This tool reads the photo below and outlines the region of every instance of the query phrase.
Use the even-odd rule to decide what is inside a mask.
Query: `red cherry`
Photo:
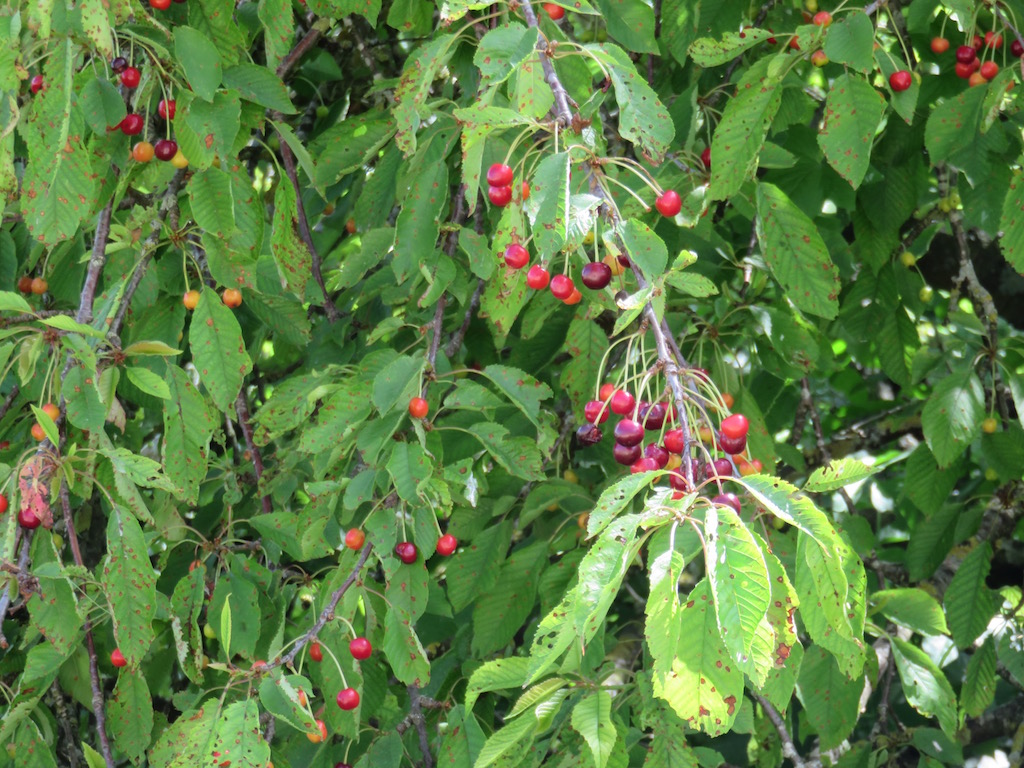
[[[833,18],[831,13],[827,11],[819,11],[813,15],[813,23],[818,26],[827,27],[832,23]]]
[[[357,550],[361,549],[365,540],[365,536],[364,532],[356,528],[352,528],[346,532],[345,539],[345,545],[348,549]]]
[[[512,190],[511,186],[489,186],[488,193],[488,197],[492,204],[498,207],[504,207],[512,200]]]
[[[136,67],[128,66],[121,72],[120,76],[121,82],[126,88],[133,89],[139,85],[141,78],[141,73]]]
[[[356,660],[364,660],[370,657],[372,653],[372,646],[369,640],[364,637],[357,637],[350,641],[349,647],[350,653]]]
[[[125,667],[128,663],[120,649],[115,649],[111,654],[110,659],[113,666],[119,668]]]
[[[26,509],[21,509],[18,514],[18,522],[21,527],[27,530],[31,530],[37,528],[41,524],[41,520],[33,511]]]
[[[741,512],[741,503],[738,497],[732,493],[724,493],[714,497],[712,500],[712,504],[729,506],[733,508],[737,514]]]
[[[8,500],[6,496],[0,493],[0,515],[6,512],[9,506]]]
[[[154,153],[157,158],[163,161],[169,161],[177,154],[178,147],[175,141],[168,139],[161,139],[154,144]]]
[[[512,243],[506,247],[504,254],[504,260],[509,267],[516,270],[521,269],[529,263],[529,251],[518,243]]]
[[[667,465],[669,458],[669,452],[664,448],[655,443],[649,443],[644,449],[644,457],[655,461],[659,469],[664,469]]]
[[[631,465],[631,473],[636,474],[653,471],[659,468],[656,461],[650,458],[642,457]]]
[[[889,80],[890,86],[894,92],[902,92],[908,90],[911,86],[913,81],[911,73],[906,70],[898,70],[890,75]]]
[[[360,698],[359,693],[353,688],[349,687],[342,690],[338,693],[336,698],[337,704],[341,709],[346,711],[353,710],[359,706]]]
[[[674,429],[666,432],[664,436],[664,446],[668,452],[679,455],[683,453],[685,446],[685,441],[683,429]]]
[[[444,534],[439,539],[436,546],[437,553],[446,557],[454,553],[458,545],[456,537],[451,534]]]
[[[610,283],[612,275],[611,268],[603,262],[591,262],[584,266],[581,272],[581,280],[586,287],[593,290],[599,290],[604,288]]]
[[[156,10],[165,10],[169,9],[171,4],[171,0],[149,0],[149,4]]]
[[[314,642],[310,645],[309,654],[313,662],[321,662],[323,658],[323,651],[319,642]]]
[[[418,555],[418,551],[415,545],[411,542],[400,542],[395,547],[395,553],[404,564],[411,564],[415,562]]]
[[[689,484],[687,481],[685,476],[679,471],[674,471],[669,474],[669,481],[672,488],[679,491],[685,491],[689,490]]]
[[[958,62],[964,64],[969,64],[976,60],[977,54],[976,50],[971,46],[964,45],[958,47],[955,55]]]
[[[43,76],[37,74],[31,78],[30,83],[30,89],[32,94],[36,94],[44,88],[44,81]]]
[[[604,402],[595,400],[596,401],[590,401],[585,405],[584,414],[586,421],[592,424],[604,423],[609,417],[609,409],[605,407]]]
[[[980,35],[975,34],[972,41],[972,46],[976,52],[981,50],[984,44],[983,40]]]
[[[623,419],[614,427],[614,436],[617,442],[625,446],[630,447],[637,445],[642,442],[644,435],[644,429],[641,424],[631,419]]]
[[[527,274],[527,283],[529,287],[538,290],[544,289],[550,283],[550,276],[547,270],[539,264],[534,264],[529,270]]]
[[[610,382],[606,382],[600,387],[599,394],[599,399],[603,402],[607,402],[616,393],[616,386]]]
[[[733,438],[723,435],[719,435],[718,445],[722,451],[730,455],[736,455],[741,453],[745,450],[747,441],[746,436]]]
[[[679,195],[675,190],[670,189],[665,191],[655,200],[655,206],[660,213],[665,217],[670,218],[674,217],[681,211],[681,199]]]
[[[564,301],[565,299],[569,298],[575,288],[573,280],[566,275],[559,274],[552,278],[550,285],[550,292],[557,298]]]
[[[722,435],[731,439],[745,438],[749,430],[749,420],[742,414],[737,413],[729,416],[722,421],[721,426],[721,430]]]
[[[550,18],[554,21],[561,20],[565,14],[565,10],[562,6],[551,3],[544,3],[543,7]]]
[[[137,135],[142,132],[145,126],[145,121],[141,115],[133,113],[128,113],[119,125],[120,130],[126,135]]]
[[[513,179],[513,169],[509,166],[502,163],[496,163],[491,165],[487,172],[486,177],[488,184],[493,187],[500,187],[511,186]]]
[[[657,403],[641,409],[638,415],[640,422],[647,431],[656,431],[661,429],[664,425],[667,414],[665,407]]]
[[[1002,45],[1002,36],[997,34],[992,31],[986,31],[984,38],[984,43],[986,47],[990,47],[994,49],[999,49]]]
[[[423,397],[414,397],[409,402],[408,407],[408,411],[411,417],[415,419],[424,419],[427,415],[429,411],[429,404]]]
[[[702,152],[700,157],[701,161],[707,171],[711,169],[711,151],[710,147],[706,147]]]
[[[709,464],[705,467],[705,475],[710,479],[716,477],[728,477],[732,476],[732,464],[728,459],[720,458],[715,459],[713,463]]]
[[[930,46],[932,51],[936,54],[942,54],[949,50],[950,44],[948,40],[942,37],[934,37],[931,42]]]
[[[974,72],[978,61],[975,61],[970,64],[966,64],[959,62],[956,63],[954,68],[956,75],[962,79],[968,79]]]
[[[998,74],[999,68],[998,64],[993,61],[987,61],[980,66],[980,75],[987,80],[991,80]]]
[[[631,466],[642,456],[642,450],[639,445],[627,446],[617,442],[613,445],[613,457],[616,462],[625,466]]]
[[[611,399],[610,407],[613,412],[619,415],[625,415],[633,411],[636,404],[635,399],[632,394],[624,390],[616,390]]]
[[[163,120],[174,119],[176,112],[176,101],[161,99],[158,104],[158,114]]]

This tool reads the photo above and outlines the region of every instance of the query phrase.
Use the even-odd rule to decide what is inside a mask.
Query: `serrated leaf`
[[[835,658],[819,646],[812,646],[806,650],[801,664],[797,692],[807,717],[819,736],[823,749],[831,749],[840,745],[852,732],[858,720],[860,698],[864,688],[863,677],[850,681],[840,670]]]
[[[170,396],[170,389],[164,380],[149,369],[138,367],[127,367],[125,371],[128,379],[141,390],[146,393],[162,399],[168,399]]]
[[[205,233],[222,240],[228,239],[236,230],[234,199],[231,177],[225,172],[217,168],[209,168],[193,175],[188,185],[188,190],[193,214]]]
[[[101,401],[96,382],[97,377],[94,371],[89,371],[82,365],[72,365],[62,383],[62,392],[66,402],[66,414],[69,421],[77,427],[87,430],[101,430],[105,422],[108,407]]]
[[[533,480],[542,477],[542,459],[535,440],[525,437],[510,437],[507,429],[501,425],[493,422],[474,423],[469,430],[481,443],[495,461],[511,475],[528,480]]]
[[[480,751],[474,764],[474,768],[486,768],[514,750],[518,756],[523,751],[521,744],[532,738],[537,727],[537,718],[532,712],[523,716],[515,719],[498,730],[489,738]]]
[[[921,714],[926,717],[936,717],[942,729],[948,736],[953,737],[957,729],[956,697],[949,682],[943,673],[924,651],[898,638],[891,638],[893,655],[907,701]]]
[[[323,132],[310,144],[309,151],[317,160],[314,180],[318,186],[325,187],[335,183],[344,176],[358,169],[375,157],[378,151],[394,134],[396,126],[394,121],[387,112],[372,111],[351,117]]]
[[[985,404],[984,389],[973,368],[968,366],[947,376],[936,384],[922,411],[922,424],[925,440],[940,467],[947,467],[963,453],[980,432],[982,421],[985,417]]]
[[[511,641],[532,613],[535,606],[537,584],[543,569],[548,550],[547,542],[538,542],[513,552],[503,563],[497,580],[503,587],[499,590],[485,590],[476,601],[473,612],[472,650],[477,656],[482,657],[499,650]]]
[[[119,648],[133,668],[141,664],[154,638],[152,622],[156,614],[156,577],[148,557],[148,548],[140,526],[134,517],[115,507],[110,512],[107,527],[107,557],[101,573],[101,584],[112,609],[114,635]]]
[[[943,597],[950,633],[957,646],[961,648],[969,647],[986,628],[996,609],[996,604],[985,582],[991,567],[992,550],[988,542],[982,542],[965,557],[957,569]]]
[[[763,554],[739,516],[731,507],[713,505],[708,508],[705,519],[705,553],[708,579],[714,600],[717,619],[722,638],[735,663],[771,667],[770,650],[757,643],[759,626],[769,607],[770,588],[767,569]],[[767,658],[752,658],[763,653]]]
[[[745,487],[758,503],[762,505],[773,515],[798,528],[813,539],[826,551],[835,548],[839,540],[834,527],[822,511],[807,497],[802,495],[797,487],[781,479],[764,475],[753,475],[746,477],[734,478],[734,481]]]
[[[615,726],[611,719],[611,696],[607,691],[599,690],[585,696],[573,708],[571,716],[572,727],[583,737],[589,747],[597,768],[605,768],[618,738]]]
[[[474,64],[480,69],[480,88],[483,89],[495,86],[507,80],[527,57],[534,55],[538,39],[538,29],[524,26],[517,23],[509,23],[490,30],[482,37],[474,54]]]
[[[118,673],[117,682],[107,708],[108,725],[116,746],[130,757],[133,762],[139,765],[150,743],[153,726],[153,711],[151,695],[143,673],[139,669],[125,668]]]
[[[175,55],[183,70],[192,91],[201,98],[208,102],[213,100],[217,88],[221,85],[223,73],[221,55],[216,45],[202,32],[187,26],[175,26],[174,31],[174,49]]]
[[[224,305],[212,291],[203,291],[193,315],[189,336],[190,349],[201,380],[209,392],[214,403],[221,411],[232,411],[245,377],[252,369],[252,363],[246,350],[240,326],[231,309]]]
[[[508,657],[489,661],[480,666],[471,674],[466,691],[465,705],[467,712],[471,712],[479,696],[484,693],[511,688],[518,688],[525,685],[529,660],[524,657]]]
[[[283,114],[293,114],[297,111],[292,104],[286,87],[279,77],[267,68],[259,65],[243,63],[223,70],[223,84],[238,91],[242,98]]]
[[[1011,178],[1002,207],[999,229],[1002,234],[999,240],[1000,246],[1005,258],[1018,273],[1024,274],[1024,174],[1017,170]]]
[[[88,124],[94,133],[102,134],[110,127],[119,125],[127,113],[124,100],[118,92],[116,87],[107,79],[97,77],[89,80],[83,87],[79,96],[79,105]]]
[[[960,704],[963,714],[969,717],[978,717],[993,703],[997,685],[997,664],[994,640],[990,635],[973,653],[967,665],[964,682],[960,696]]]
[[[668,260],[668,252],[664,242],[644,223],[635,219],[631,219],[623,223],[620,234],[629,259],[637,265],[648,280],[652,280],[660,276],[665,270]]]
[[[838,314],[839,275],[826,246],[812,220],[798,208],[780,188],[762,181],[757,187],[757,234],[764,254],[764,258],[776,280],[780,283],[795,306],[805,312],[828,319],[834,319]]]
[[[718,287],[708,278],[698,273],[693,272],[671,271],[665,275],[665,283],[687,295],[699,298],[704,298],[719,294]]]
[[[726,32],[721,39],[705,38],[699,38],[692,43],[689,49],[690,56],[697,65],[706,68],[725,64],[752,47],[771,38],[773,33],[765,29],[753,27],[744,29],[740,32]]]
[[[768,129],[781,103],[781,96],[778,90],[778,79],[769,75],[769,67],[774,58],[766,57],[755,62],[743,76],[737,86],[738,94],[727,102],[721,120],[713,133],[711,151],[714,158],[708,197],[713,200],[724,200],[734,195],[756,170],[758,156],[764,143]]]
[[[387,469],[393,480],[395,489],[400,497],[406,501],[413,502],[419,500],[419,487],[431,474],[432,467],[424,450],[417,444],[401,443],[395,446],[387,465]]]
[[[846,74],[839,77],[832,84],[826,100],[824,122],[817,140],[829,164],[855,189],[861,184],[870,164],[870,155],[876,131],[883,116],[885,107],[883,98],[871,85],[862,78]]]
[[[925,132],[925,146],[933,162],[939,163],[949,159],[957,152],[977,141],[984,110],[985,88],[969,88],[963,90],[951,98],[936,104],[929,115]]]
[[[315,732],[317,726],[308,709],[300,704],[299,691],[312,692],[312,686],[309,681],[299,675],[285,675],[275,669],[261,681],[259,688],[260,701],[266,711],[282,722],[303,733]]]
[[[637,547],[636,538],[640,515],[632,514],[618,517],[606,527],[579,564],[577,584],[573,592],[571,618],[576,637],[582,648],[586,647],[602,625],[636,552]]]
[[[830,61],[840,64],[845,64],[861,72],[868,73],[874,68],[873,46],[875,30],[871,20],[866,13],[856,10],[850,13],[837,17],[827,31],[822,47]]]
[[[206,476],[207,471],[209,444],[216,425],[203,398],[189,379],[184,371],[176,366],[168,366],[166,379],[170,392],[170,398],[164,401],[162,455],[166,474],[183,492],[185,500],[194,504],[198,499],[199,485]]]
[[[880,471],[878,467],[870,467],[855,459],[844,458],[831,461],[824,466],[815,470],[804,484],[803,491],[808,492],[815,492],[819,493],[833,491],[861,481]]]
[[[871,597],[874,609],[898,625],[927,636],[940,636],[948,633],[945,617],[939,604],[933,596],[918,588],[895,588],[876,592]]]
[[[420,375],[424,368],[425,363],[424,358],[408,356],[400,356],[384,367],[375,377],[373,383],[373,404],[380,411],[382,415],[386,415],[399,401],[418,394]]]
[[[907,549],[906,560],[911,580],[918,581],[929,577],[942,562],[956,541],[956,533],[962,509],[958,504],[947,503],[934,510],[914,528]]]
[[[520,369],[501,365],[491,365],[483,370],[483,375],[498,387],[501,392],[540,429],[541,425],[539,419],[541,402],[548,399],[553,395],[550,387]]]

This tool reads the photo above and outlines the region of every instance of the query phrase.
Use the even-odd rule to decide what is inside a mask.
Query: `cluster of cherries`
[[[242,295],[240,289],[228,288],[221,293],[222,302],[230,308],[236,308],[242,304]],[[198,290],[193,289],[186,292],[183,296],[183,304],[188,311],[194,310],[198,305],[200,294]]]
[[[970,86],[983,84],[993,79],[998,73],[1000,69],[998,64],[992,60],[981,62],[978,57],[979,52],[987,49],[993,51],[1002,47],[1003,43],[1002,36],[990,30],[986,32],[983,39],[980,35],[974,35],[970,45],[962,45],[957,48],[955,54],[956,62],[954,70],[958,77],[968,80]],[[941,55],[950,49],[950,41],[942,37],[934,37],[930,43],[932,52]],[[1019,41],[1013,40],[1010,49],[1013,56],[1020,58],[1024,53],[1024,48]]]
[[[637,402],[632,394],[607,382],[600,388],[599,399],[588,402],[584,409],[585,422],[576,432],[577,439],[582,446],[590,446],[602,441],[603,433],[599,425],[607,421],[611,412],[623,417],[614,427],[613,457],[617,463],[630,467],[633,474],[669,469],[669,484],[679,493],[692,490],[686,478],[679,469],[688,440],[682,428],[676,427],[664,431],[660,445],[656,439],[643,445],[649,433],[661,434],[665,426],[675,421],[674,409],[666,403]],[[749,422],[745,416],[737,413],[723,418],[717,435],[701,435],[702,439],[715,439],[718,448],[730,457],[737,457],[746,450]],[[724,457],[696,466],[695,475],[703,474],[708,480],[733,476],[733,460]],[[761,470],[760,462],[737,460],[735,468],[743,474],[750,474]]]
[[[553,296],[568,305],[577,304],[583,298],[570,275],[564,274],[552,276],[543,264],[535,264],[527,271],[527,285],[534,290],[542,290],[549,287]],[[488,170],[489,198],[496,206],[503,207],[511,201],[512,194],[513,170],[503,163],[494,163]],[[590,290],[601,290],[608,286],[614,274],[620,274],[621,270],[616,272],[607,261],[599,261],[586,264],[581,271],[581,282]],[[506,247],[503,256],[506,264],[510,269],[521,270],[530,263],[530,252],[517,239]],[[681,210],[681,199],[676,190],[663,191],[656,199],[655,206],[662,215],[668,218],[674,218]],[[701,158],[706,167],[710,168],[710,150],[706,148]],[[621,268],[629,267],[630,263],[626,257],[620,256],[616,259]],[[522,200],[529,198],[529,185],[523,181],[522,188]]]

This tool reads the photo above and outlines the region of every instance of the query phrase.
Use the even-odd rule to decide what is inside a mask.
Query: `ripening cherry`
[[[120,74],[120,78],[122,85],[129,89],[137,88],[141,80],[141,72],[136,68],[128,65]]]
[[[509,204],[512,198],[512,190],[511,186],[489,186],[488,191],[488,197],[491,203],[498,207],[504,207]]]
[[[18,514],[18,522],[21,527],[27,530],[31,530],[39,527],[41,523],[41,520],[35,513],[28,509],[21,509]]]
[[[711,151],[710,147],[705,147],[700,156],[701,161],[704,166],[706,170],[711,171]]]
[[[361,549],[365,541],[365,533],[361,530],[357,528],[347,530],[344,541],[346,547],[352,550],[357,550]]]
[[[165,120],[173,120],[176,113],[176,101],[174,100],[161,99],[158,103],[158,115]]]
[[[555,297],[563,301],[569,298],[575,288],[574,284],[571,278],[563,274],[554,276],[550,283],[550,291]]]
[[[429,411],[429,404],[423,397],[414,397],[409,401],[408,408],[410,416],[415,419],[424,419],[427,415]]]
[[[150,162],[153,158],[155,154],[153,145],[147,141],[140,141],[134,145],[132,152],[132,156],[137,162],[146,163]]]
[[[745,438],[749,431],[749,420],[742,414],[732,414],[724,419],[721,423],[720,431],[723,436],[733,439]]]
[[[504,260],[509,267],[516,270],[521,269],[529,263],[529,253],[526,248],[518,243],[511,243],[506,248],[504,254]]]
[[[521,184],[521,199],[524,201],[528,199],[530,195],[530,186],[527,182],[523,181]]]
[[[436,547],[436,551],[439,555],[447,557],[454,553],[458,545],[458,541],[456,537],[451,534],[443,534],[438,540]]]
[[[982,64],[979,71],[981,76],[988,81],[992,80],[999,72],[999,67],[997,63],[993,61],[987,61]]]
[[[679,195],[675,190],[670,189],[665,191],[655,200],[655,206],[661,215],[667,218],[673,218],[681,211],[681,199]]]
[[[911,86],[913,81],[911,73],[906,70],[898,70],[890,75],[889,80],[890,86],[894,92],[902,92],[908,90]]]
[[[311,660],[315,662],[321,662],[323,658],[323,651],[319,642],[313,642],[310,646],[309,653]]]
[[[816,67],[823,67],[828,64],[830,60],[823,50],[820,49],[811,54],[811,63]]]
[[[354,688],[348,687],[338,692],[336,699],[337,705],[343,710],[353,710],[359,706],[360,698],[359,694]]]
[[[624,390],[616,390],[611,399],[610,407],[613,412],[619,415],[625,415],[631,413],[634,409],[636,404],[634,396],[630,393]]]
[[[977,51],[972,46],[964,45],[958,47],[955,55],[958,62],[964,64],[970,64],[977,59]]]
[[[944,53],[949,50],[950,44],[948,39],[941,37],[934,37],[931,41],[930,46],[933,53],[938,54]]]
[[[486,177],[489,186],[496,187],[500,187],[511,186],[513,179],[513,169],[508,165],[501,163],[495,163],[489,167]]]
[[[181,150],[180,147],[171,159],[170,162],[175,168],[182,169],[188,167],[188,160]]]
[[[534,264],[529,270],[527,274],[527,284],[531,289],[540,290],[546,288],[550,281],[550,276],[547,270],[539,264]]]
[[[17,287],[20,292],[27,295],[32,293],[32,284],[33,278],[29,275],[23,275],[18,279]]]
[[[584,414],[586,421],[592,424],[604,423],[609,417],[609,409],[605,407],[604,402],[597,400],[587,402],[584,408]]]
[[[56,422],[60,415],[60,411],[58,406],[51,402],[43,405],[40,409],[52,420]]]
[[[240,289],[228,288],[222,292],[222,302],[230,308],[236,308],[242,304],[242,295]]]
[[[32,279],[30,288],[32,293],[36,295],[43,295],[48,289],[48,283],[43,277],[36,277]]]
[[[568,297],[563,300],[563,303],[567,305],[574,305],[579,303],[582,299],[582,294],[579,289],[574,287],[573,290]]]
[[[414,543],[410,542],[401,542],[395,545],[395,553],[404,564],[411,564],[416,561],[418,554],[418,550]]]
[[[357,637],[350,641],[349,647],[350,653],[356,660],[364,660],[369,658],[372,653],[372,646],[369,640],[364,637]]]
[[[598,399],[605,403],[610,400],[617,390],[614,384],[610,382],[603,383],[599,390]]]
[[[110,659],[113,666],[119,668],[127,666],[127,661],[120,649],[115,649],[111,654]]]
[[[31,435],[35,440],[40,442],[46,438],[46,434],[42,426],[38,423],[33,423],[30,430]],[[34,525],[29,527],[35,527]]]
[[[983,75],[979,72],[973,72],[968,79],[968,83],[970,87],[986,84],[988,82]]]
[[[813,24],[823,27],[827,27],[831,25],[833,18],[831,13],[827,11],[819,11],[813,15]]]
[[[40,92],[44,87],[45,83],[42,75],[37,74],[30,79],[30,92],[34,95]]]
[[[554,21],[559,21],[565,16],[565,10],[562,6],[552,3],[544,3],[543,7],[550,18]]]
[[[326,740],[327,736],[327,729],[325,723],[319,719],[315,721],[317,730],[306,734],[307,738],[314,743],[320,743]]]
[[[982,431],[987,434],[993,434],[998,430],[999,422],[993,417],[986,417],[982,423]],[[1,514],[3,510],[0,510]]]

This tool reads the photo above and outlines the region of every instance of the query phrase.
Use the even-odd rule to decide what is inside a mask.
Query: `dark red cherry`
[[[642,450],[639,444],[628,446],[615,442],[613,449],[613,457],[616,462],[625,466],[630,466],[636,462],[642,455]]]
[[[639,423],[630,419],[623,419],[614,427],[614,435],[617,442],[626,446],[635,446],[642,442],[644,435],[644,429]]]
[[[718,444],[722,451],[730,455],[736,455],[741,453],[745,450],[747,440],[745,436],[737,438],[731,438],[721,433],[719,437]]]
[[[593,290],[599,290],[605,288],[610,282],[612,276],[611,269],[608,265],[603,262],[592,262],[584,266],[581,273],[581,280],[586,287]]]
[[[644,450],[644,457],[652,459],[656,462],[659,469],[664,469],[667,465],[669,458],[669,452],[661,446],[655,443],[651,443],[646,446]]]
[[[631,465],[631,473],[635,474],[657,470],[659,468],[656,461],[650,458],[642,457]]]
[[[601,441],[603,434],[599,427],[591,423],[587,423],[579,427],[576,432],[577,439],[582,446],[590,446],[596,444]]]
[[[732,476],[732,467],[731,463],[728,459],[721,458],[713,460],[714,462],[706,466],[705,471],[706,477],[710,478],[719,477],[728,477]]]
[[[736,513],[741,513],[741,503],[738,497],[732,493],[724,493],[714,497],[711,503],[718,505],[723,505],[732,507]]]
[[[648,431],[659,430],[663,427],[666,419],[666,410],[663,405],[656,403],[639,412],[639,418],[640,422]]]

